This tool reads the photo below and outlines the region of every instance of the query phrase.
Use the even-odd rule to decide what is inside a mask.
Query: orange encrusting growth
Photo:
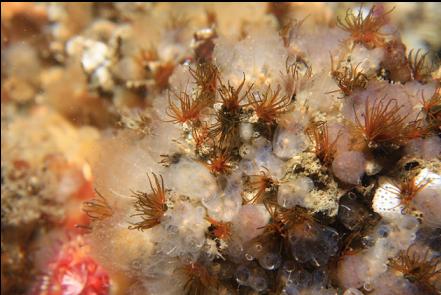
[[[155,181],[155,185],[153,185],[151,179],[147,174],[152,193],[148,194],[144,192],[137,191],[133,193],[133,197],[136,198],[135,209],[138,213],[137,213],[132,216],[140,216],[142,220],[133,224],[133,225],[128,228],[132,229],[145,230],[151,228],[156,225],[160,224],[161,220],[165,213],[167,209],[166,200],[166,193],[162,176],[160,175],[161,183],[156,175],[157,174],[152,173]]]

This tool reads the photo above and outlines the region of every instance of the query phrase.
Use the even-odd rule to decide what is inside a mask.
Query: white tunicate
[[[310,178],[306,177],[298,177],[292,181],[283,183],[279,186],[277,199],[279,204],[280,205],[286,208],[291,208],[297,205],[304,206],[308,197],[309,193],[314,187],[314,183]]]
[[[282,261],[282,257],[278,254],[269,252],[271,253],[267,253],[259,257],[258,260],[259,264],[264,268],[268,270],[272,270],[277,269],[280,267]]]
[[[336,154],[334,160],[332,164],[332,170],[337,178],[346,183],[353,184],[359,184],[361,178],[365,171],[365,159],[363,153],[355,151],[345,151]]]
[[[305,134],[304,134],[302,130],[294,131],[286,129],[278,129],[274,138],[273,147],[275,155],[282,159],[288,159],[292,157],[305,150],[308,146],[307,142],[307,138]]]
[[[437,227],[441,226],[441,217],[439,213],[441,209],[441,176],[438,174],[432,172],[426,168],[421,171],[415,178],[415,184],[424,186],[417,194],[414,199],[413,203],[417,209],[423,213],[423,223],[430,226]]]
[[[255,290],[255,291],[260,292],[264,291],[267,289],[268,285],[267,281],[264,277],[260,276],[251,276],[249,279],[249,286]]]
[[[244,147],[248,153],[240,163],[239,165],[243,173],[249,175],[256,175],[260,173],[264,167],[266,171],[275,178],[281,178],[284,172],[283,165],[283,161],[277,157],[272,153],[272,147],[269,141],[262,139],[258,139],[251,145]],[[244,151],[240,151],[241,153]]]
[[[250,123],[241,123],[240,126],[240,137],[245,141],[249,141],[252,137],[254,132],[253,129],[253,125]]]
[[[351,53],[351,64],[353,67],[357,66],[359,70],[367,75],[375,74],[383,58],[384,53],[382,48],[377,48],[369,50],[365,47],[361,45],[356,45],[353,49]]]
[[[236,217],[233,221],[233,227],[239,238],[244,242],[248,241],[254,238],[263,232],[263,228],[268,222],[270,218],[269,214],[263,205],[248,204],[241,207]]]
[[[205,218],[206,214],[205,209],[201,206],[194,206],[189,203],[180,203],[174,208],[166,211],[166,215],[161,223],[164,232],[161,236],[162,238],[159,243],[159,248],[162,252],[171,257],[180,257],[185,256],[191,258],[193,261],[197,259],[200,250],[205,243],[205,235],[208,227],[208,223]]]
[[[246,266],[242,265],[237,268],[235,275],[237,282],[241,285],[247,285],[248,283],[249,277],[250,279],[251,273],[250,271]]]
[[[214,59],[221,70],[223,75],[234,84],[238,84],[242,81],[244,72],[246,74],[247,80],[254,81],[264,78],[269,79],[278,77],[280,73],[285,70],[285,63],[287,56],[287,51],[283,44],[282,40],[278,34],[271,27],[265,28],[267,29],[252,32],[245,38],[238,42],[233,43],[224,38],[217,38],[213,54]]]
[[[167,182],[167,188],[174,190],[176,193],[187,196],[194,200],[211,199],[217,192],[217,185],[215,179],[204,165],[195,161],[183,158],[176,165],[172,165],[166,172],[163,179]]]

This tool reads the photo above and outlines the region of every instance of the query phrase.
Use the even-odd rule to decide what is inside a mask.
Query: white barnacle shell
[[[404,208],[400,201],[399,195],[401,190],[393,184],[390,180],[386,178],[382,178],[380,181],[380,185],[376,192],[373,199],[373,210],[384,218],[387,219],[393,219],[401,215]]]

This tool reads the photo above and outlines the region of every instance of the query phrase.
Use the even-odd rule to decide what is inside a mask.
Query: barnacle
[[[209,132],[209,128],[206,122],[203,122],[201,125],[192,129],[192,136],[195,143],[196,150],[199,151],[202,147],[208,140]]]
[[[92,222],[96,221],[103,220],[112,216],[113,214],[113,210],[108,203],[104,196],[97,191],[96,190],[96,195],[97,193],[98,197],[83,203],[83,210],[88,216],[91,220]]]
[[[200,100],[193,99],[190,95],[184,92],[177,93],[173,91],[172,92],[176,99],[177,98],[179,102],[179,106],[173,102],[171,98],[170,93],[168,98],[169,106],[166,112],[169,117],[171,118],[170,122],[184,124],[182,123],[193,122],[198,121],[200,117],[202,111],[206,106],[205,102]]]
[[[265,195],[269,193],[269,194],[273,194],[277,192],[278,184],[278,180],[270,176],[268,169],[264,171],[260,171],[262,172],[258,175],[252,175],[248,176],[248,180],[247,182],[252,190],[256,191],[255,195],[249,200],[244,200],[245,203],[263,203],[266,199]]]
[[[185,265],[178,270],[183,273],[186,277],[186,281],[183,287],[184,294],[193,295],[202,295],[209,294],[214,290],[218,289],[218,282],[215,276],[213,276],[205,266],[200,263],[196,262],[192,262]]]
[[[246,98],[252,87],[252,85],[243,93],[241,93],[245,83],[245,74],[243,79],[237,88],[231,86],[229,82],[226,86],[219,78],[220,87],[218,91],[222,104],[220,108],[216,113],[216,122],[210,128],[210,136],[213,138],[218,138],[218,142],[224,147],[228,147],[229,148],[237,146],[239,137],[239,125],[241,121],[242,105],[242,101]]]
[[[385,34],[381,32],[382,27],[388,22],[387,15],[393,11],[393,9],[386,12],[382,12],[374,4],[365,17],[362,12],[363,8],[362,6],[355,12],[351,9],[347,9],[344,21],[337,17],[337,26],[351,34],[351,37],[354,43],[362,43],[368,48],[380,47],[384,45],[385,40],[384,38]]]
[[[391,99],[386,102],[386,96],[380,99],[376,98],[371,104],[370,98],[366,99],[364,113],[360,117],[354,109],[356,125],[355,127],[358,132],[362,133],[363,137],[369,148],[375,148],[380,145],[391,144],[401,145],[405,139],[404,136],[406,128],[406,124],[404,122],[407,116],[401,116],[399,112],[401,108],[395,99]]]
[[[417,177],[408,177],[404,179],[404,180],[397,184],[395,188],[390,189],[393,194],[397,195],[401,203],[406,209],[410,209],[412,202],[420,191],[422,191],[426,186],[430,184],[431,180],[429,179],[424,179],[417,182]]]
[[[136,199],[134,207],[137,213],[132,216],[139,216],[142,220],[133,224],[129,227],[130,229],[145,230],[151,228],[156,225],[159,224],[167,209],[166,200],[166,193],[162,176],[160,176],[160,183],[157,175],[153,173],[154,181],[154,185],[148,175],[149,184],[151,189],[151,194],[139,191],[133,193],[132,197]]]
[[[368,80],[369,80],[367,76],[359,69],[360,64],[354,67],[351,63],[349,67],[348,66],[338,67],[334,68],[334,63],[331,55],[331,63],[332,75],[341,91],[346,96],[350,95],[354,91],[360,89],[365,89],[367,85]]]
[[[429,123],[430,127],[434,128],[436,130],[441,131],[441,87],[438,86],[431,98],[427,100],[425,98],[423,94],[422,97],[421,101],[422,105],[422,109],[423,111],[426,115],[426,121]]]
[[[262,94],[258,93],[254,93],[249,95],[248,96],[249,103],[255,111],[258,118],[267,124],[276,122],[279,116],[280,116],[286,112],[291,100],[288,96],[284,96],[280,95],[280,85],[276,91],[272,91],[270,86],[268,86],[266,91]]]
[[[332,163],[333,158],[336,151],[336,144],[338,139],[338,135],[333,141],[329,137],[328,127],[327,123],[322,121],[323,122],[312,123],[311,126],[306,129],[306,132],[310,139],[314,144],[314,150],[317,157],[324,165],[328,165]]]
[[[407,124],[403,134],[403,137],[406,141],[409,140],[426,137],[426,136],[430,134],[431,128],[425,124],[424,120],[420,119],[415,119],[417,120],[412,121]]]
[[[284,81],[283,85],[286,93],[290,95],[291,99],[294,100],[296,95],[299,90],[312,76],[312,67],[299,57],[294,63],[290,63],[288,57],[285,62],[285,73],[282,73],[282,77]]]
[[[169,3],[11,4],[2,4],[2,88],[1,240],[2,258],[2,294],[106,294],[110,293],[139,294],[322,294],[353,293],[434,294],[440,287],[440,187],[441,70],[434,67],[440,43],[436,30],[436,4],[397,4],[398,15],[391,15],[392,4],[384,3],[369,6],[289,3],[173,4]],[[431,249],[429,254],[404,251],[411,243]],[[65,246],[52,264],[46,258],[58,246]],[[65,232],[82,242],[75,245],[61,241]],[[425,45],[423,50],[405,50],[409,44]]]
[[[207,221],[209,221],[211,225],[212,229],[211,231],[214,237],[221,240],[226,240],[230,239],[232,233],[230,232],[232,231],[231,226],[232,226],[230,222],[226,222],[218,221],[210,217],[206,217]]]
[[[211,63],[204,63],[200,64],[197,64],[195,69],[190,67],[190,73],[195,80],[196,85],[200,88],[201,95],[207,95],[211,102],[214,102],[215,95],[217,83],[219,75],[219,71],[217,67]]]
[[[233,167],[231,162],[233,158],[231,154],[230,150],[229,150],[225,148],[214,146],[214,148],[211,156],[209,160],[207,165],[212,173],[215,174],[226,174],[230,172]]]
[[[411,245],[407,250],[400,251],[397,257],[392,259],[389,263],[389,266],[397,271],[401,272],[405,278],[412,282],[425,286],[432,290],[436,289],[431,284],[433,279],[441,275],[441,258],[436,256],[430,258],[428,248],[422,255],[418,253],[418,250],[415,245]]]
[[[427,59],[429,52],[427,52],[423,54],[421,53],[421,49],[419,49],[415,52],[414,53],[414,49],[411,49],[408,55],[408,58],[409,66],[411,70],[412,78],[423,83],[430,79],[431,78],[431,74],[434,69],[433,65],[429,65]]]
[[[239,84],[237,88],[231,86],[229,80],[226,86],[220,78],[219,80],[220,87],[218,90],[222,103],[223,108],[228,112],[238,112],[242,105],[242,102],[247,96],[250,92],[253,86],[252,83],[245,92],[246,93],[241,93],[242,89],[245,85],[245,74],[243,74],[243,81]]]
[[[152,119],[150,115],[144,113],[138,112],[134,113],[124,114],[121,115],[120,125],[125,128],[127,128],[133,130],[138,133],[142,136],[144,136],[151,133],[150,126]]]

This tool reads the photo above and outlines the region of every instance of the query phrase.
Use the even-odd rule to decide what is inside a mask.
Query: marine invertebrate
[[[164,182],[162,176],[160,176],[160,183],[156,174],[153,173],[154,183],[153,185],[149,175],[147,174],[148,179],[151,190],[151,193],[147,193],[139,191],[133,192],[133,196],[136,200],[134,206],[135,210],[139,213],[137,213],[132,216],[139,216],[142,220],[138,222],[133,223],[129,228],[131,229],[144,230],[151,228],[156,225],[160,223],[163,216],[167,209],[166,200],[166,191],[164,186]]]
[[[366,74],[363,73],[359,68],[360,64],[357,64],[354,68],[352,64],[348,66],[338,67],[334,68],[334,63],[331,55],[331,73],[342,93],[346,96],[350,95],[353,91],[361,89],[365,89],[368,81],[369,80]]]
[[[423,190],[426,186],[430,184],[431,180],[429,179],[419,179],[415,176],[413,177],[408,177],[396,185],[396,189],[391,189],[391,192],[397,195],[399,199],[401,204],[407,209],[411,209],[412,202],[419,192]]]
[[[296,95],[298,91],[312,76],[312,67],[306,63],[303,59],[297,57],[295,62],[290,63],[288,57],[285,62],[285,73],[282,73],[282,77],[284,81],[283,85],[286,93],[290,95],[292,101],[294,100]]]
[[[219,79],[220,87],[218,91],[222,104],[216,113],[216,121],[210,128],[210,136],[217,139],[221,146],[230,148],[237,146],[239,137],[239,125],[241,121],[242,108],[243,106],[242,102],[247,96],[252,88],[251,84],[243,94],[242,90],[245,84],[245,73],[242,81],[237,88],[231,86],[230,82],[226,85]]]
[[[109,277],[107,273],[90,255],[90,249],[84,242],[81,236],[77,236],[63,245],[53,261],[47,267],[48,271],[43,277],[41,281],[35,288],[35,294],[56,294],[63,293],[86,294],[92,294],[103,295],[108,294],[110,286]]]
[[[434,93],[430,98],[431,99],[426,99],[423,93],[421,99],[422,109],[426,116],[426,120],[429,124],[430,127],[436,130],[441,130],[441,87],[438,86]]]
[[[373,8],[346,3],[343,7],[356,7],[335,24],[335,16],[340,14],[341,5],[268,4],[250,3],[177,5],[168,3],[58,4],[39,3],[38,8],[47,11],[47,21],[23,33],[9,34],[9,29],[36,25],[17,14],[9,18],[2,12],[2,29],[7,28],[7,40],[2,41],[2,293],[28,293],[27,287],[35,274],[46,273],[43,292],[81,293],[85,276],[94,280],[98,263],[81,263],[75,271],[60,273],[40,259],[64,228],[91,220],[84,242],[91,245],[91,255],[110,271],[102,290],[127,294],[330,294],[355,292],[363,287],[370,293],[408,293],[421,287],[385,263],[414,242],[420,247],[430,246],[430,258],[439,256],[440,187],[439,89],[432,95],[441,73],[429,66],[431,55],[405,49],[412,44],[421,44],[430,52],[438,52],[439,37],[431,32],[438,19],[432,16],[436,4],[397,4],[397,14],[390,15],[391,3],[377,4]],[[47,164],[46,159],[60,154],[79,166],[72,171],[59,163]],[[432,277],[429,283],[439,289],[439,279]],[[427,228],[430,239],[417,234]],[[45,173],[30,173],[39,166]],[[83,293],[102,293],[85,288]],[[333,279],[335,265],[338,279]]]
[[[201,126],[196,127],[192,129],[192,136],[195,142],[195,146],[197,151],[200,152],[200,151],[204,144],[208,142],[209,136],[209,128],[207,123],[206,122],[202,122]]]
[[[281,90],[280,86],[274,91],[271,90],[271,86],[268,86],[266,91],[262,94],[258,93],[249,94],[248,96],[249,104],[254,110],[258,118],[262,121],[267,124],[271,124],[277,121],[278,117],[286,112],[291,100],[288,96],[283,96],[279,94]]]
[[[256,191],[254,196],[248,200],[244,200],[245,204],[252,203],[264,203],[267,197],[267,194],[273,195],[277,192],[279,181],[270,175],[268,169],[263,168],[266,170],[261,171],[260,175],[252,175],[248,176],[246,182],[252,190]]]
[[[306,130],[307,135],[308,135],[310,140],[314,143],[314,151],[318,159],[325,165],[329,165],[332,163],[336,149],[336,145],[339,135],[333,140],[329,137],[328,126],[326,122],[322,121],[323,122],[312,123]]]
[[[103,220],[112,216],[113,214],[113,210],[109,204],[108,203],[104,196],[97,191],[96,190],[96,195],[97,193],[98,197],[83,203],[83,210],[91,220],[93,222],[99,220]]]
[[[375,98],[371,104],[370,98],[366,99],[364,111],[361,115],[361,119],[354,107],[355,119],[355,131],[362,134],[364,140],[369,148],[375,148],[386,145],[402,145],[405,139],[404,136],[406,128],[406,124],[404,122],[407,116],[403,116],[399,112],[401,108],[398,104],[397,100],[393,99],[386,100],[386,97],[381,98]]]
[[[425,250],[424,254],[421,255],[415,245],[411,245],[407,250],[399,252],[398,256],[389,261],[389,266],[397,271],[401,272],[406,279],[424,288],[428,291],[430,290],[433,294],[437,293],[436,289],[432,284],[432,280],[441,275],[441,258],[434,256],[430,258],[429,253],[429,249]]]
[[[384,44],[386,34],[381,32],[382,27],[388,22],[387,16],[394,10],[392,9],[386,12],[382,12],[377,6],[373,5],[366,16],[363,15],[362,10],[362,6],[355,12],[351,9],[347,9],[345,19],[343,20],[337,17],[337,26],[349,33],[354,44],[361,43],[368,48],[382,47]]]
[[[173,102],[171,98],[170,93],[168,98],[169,106],[167,110],[167,115],[171,118],[170,122],[177,123],[181,123],[181,124],[189,122],[195,122],[199,120],[201,115],[202,110],[207,106],[203,101],[197,99],[193,99],[190,95],[184,92],[177,93],[172,91],[173,95],[178,99],[179,103],[179,107]]]
[[[211,225],[209,229],[209,230],[213,235],[216,238],[222,240],[226,240],[230,239],[232,233],[231,230],[231,222],[226,222],[218,221],[208,216],[207,218],[206,216],[207,221],[209,221]]]
[[[420,48],[414,53],[414,49],[410,50],[407,58],[409,63],[409,66],[411,71],[412,79],[416,80],[423,83],[427,82],[431,78],[431,74],[434,69],[433,65],[429,65],[427,59],[429,52],[422,54]]]
[[[225,174],[230,172],[233,167],[231,162],[232,160],[232,156],[230,151],[226,148],[219,147],[215,146],[209,160],[207,165],[210,170],[213,174]]]
[[[198,63],[195,68],[190,67],[190,73],[194,79],[196,84],[200,89],[202,95],[207,95],[209,100],[214,103],[215,94],[219,75],[219,69],[214,64],[207,62],[203,63]]]
[[[186,277],[186,281],[183,287],[184,294],[193,295],[202,295],[209,294],[209,292],[212,292],[218,288],[218,282],[215,276],[212,275],[205,266],[200,263],[196,262],[192,262],[182,266],[182,267],[176,270],[180,271]]]

